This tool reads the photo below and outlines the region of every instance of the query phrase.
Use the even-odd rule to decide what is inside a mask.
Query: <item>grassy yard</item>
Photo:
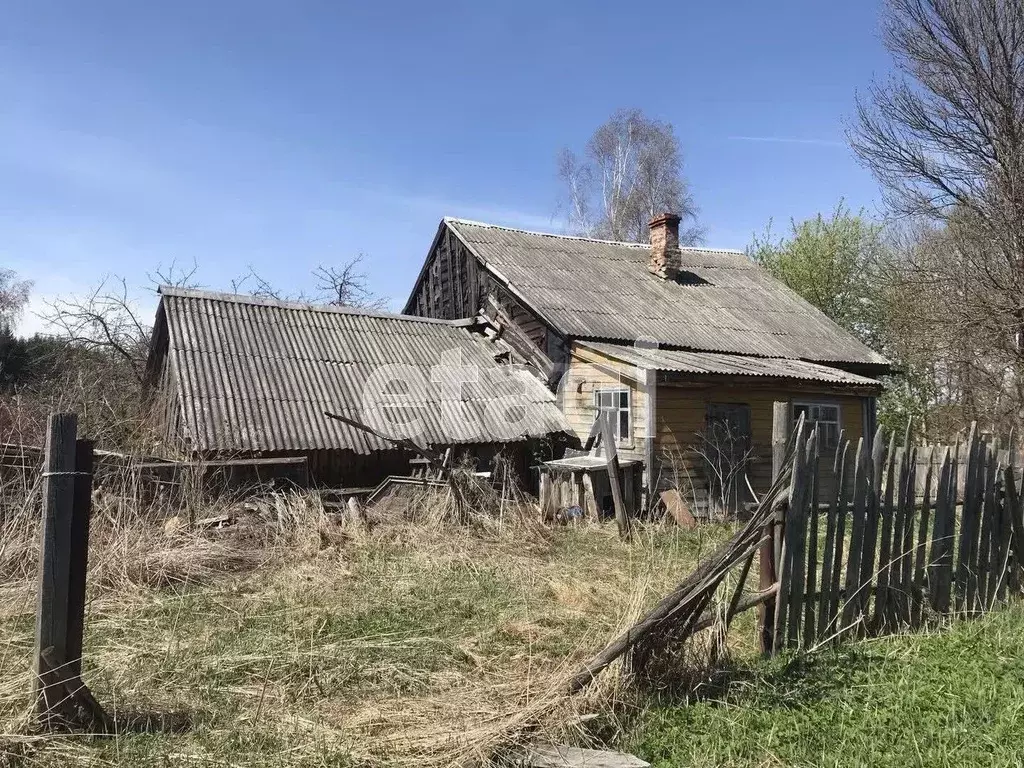
[[[734,668],[718,690],[704,691],[704,699],[688,706],[668,705],[651,708],[633,739],[635,752],[661,768],[681,766],[1019,766],[1024,764],[1024,608],[1016,606],[977,620],[960,622],[933,634],[900,636],[846,645],[839,649]]]
[[[37,537],[33,526],[6,527],[0,556],[0,690],[0,764],[44,766],[227,765],[392,766],[452,765],[486,752],[532,720],[553,723],[554,735],[585,739],[578,716],[605,709],[616,679],[612,674],[587,697],[569,701],[558,692],[567,674],[690,571],[701,555],[730,533],[728,527],[708,527],[690,533],[671,528],[641,529],[632,545],[619,542],[612,526],[552,529],[520,522],[471,527],[398,519],[382,523],[369,532],[334,524],[305,498],[274,499],[251,529],[193,532],[137,516],[119,500],[97,514],[93,532],[84,675],[100,701],[126,718],[136,713],[183,716],[192,724],[184,733],[123,734],[114,738],[44,737],[32,734],[28,717]]]

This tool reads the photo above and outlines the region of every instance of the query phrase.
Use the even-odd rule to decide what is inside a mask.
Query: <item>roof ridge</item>
[[[574,235],[544,232],[494,224],[456,217],[446,216],[442,219],[447,223],[463,224],[507,231],[537,236],[623,246],[641,249],[648,249],[650,244],[587,237]],[[743,255],[744,251],[736,249],[714,248],[695,246],[680,246],[680,250],[707,253],[726,253]]]
[[[403,321],[445,325],[453,327],[462,327],[476,323],[475,318],[451,320],[423,317],[354,307],[286,300],[249,294],[217,291],[193,288],[185,288],[169,285],[160,285],[157,289],[158,295],[180,298],[204,299],[214,301],[221,301],[258,306],[274,307],[299,311],[323,312]]]

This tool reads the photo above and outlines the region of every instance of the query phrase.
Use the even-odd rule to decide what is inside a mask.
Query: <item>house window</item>
[[[812,429],[816,423],[819,431],[820,448],[832,450],[837,449],[841,425],[839,404],[833,403],[795,402],[793,406],[794,421],[798,420],[800,416],[804,415],[807,428]]]
[[[595,421],[602,412],[608,414],[614,436],[617,443],[627,443],[631,441],[630,396],[629,389],[598,389],[594,391]]]

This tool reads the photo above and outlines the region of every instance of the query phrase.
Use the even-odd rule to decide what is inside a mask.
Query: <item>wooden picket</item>
[[[819,483],[820,434],[814,425],[799,424],[795,432],[796,450],[776,569],[779,577],[773,649],[808,647],[847,636],[884,633],[921,626],[947,613],[974,614],[993,609],[1024,587],[1024,510],[1017,452],[1012,440],[1005,451],[997,441],[989,441],[973,426],[961,451],[961,445],[920,447],[911,442],[909,428],[900,445],[879,430],[870,442],[860,439],[854,447],[842,434],[831,464],[833,484]],[[828,499],[819,499],[819,488],[830,487]]]

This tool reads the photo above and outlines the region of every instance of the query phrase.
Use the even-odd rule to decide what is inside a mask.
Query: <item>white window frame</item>
[[[614,409],[607,409],[615,414],[616,418],[612,420],[612,427],[617,445],[627,446],[632,444],[633,421],[632,412],[632,390],[627,387],[597,387],[593,390],[594,416],[595,423],[602,412],[600,404],[600,395],[617,395],[626,394],[626,406],[617,405]],[[626,413],[628,434],[624,435],[620,434],[620,421],[622,412]]]
[[[807,408],[807,414],[806,423],[809,430],[815,423],[832,424],[831,420],[820,420],[820,412],[816,413],[816,409],[824,407],[835,409],[836,417],[834,422],[835,426],[834,440],[824,439],[819,447],[823,450],[834,450],[838,448],[839,435],[841,434],[843,421],[841,404],[837,401],[829,400],[801,400],[792,402],[792,410],[794,425],[798,417],[797,408]]]

